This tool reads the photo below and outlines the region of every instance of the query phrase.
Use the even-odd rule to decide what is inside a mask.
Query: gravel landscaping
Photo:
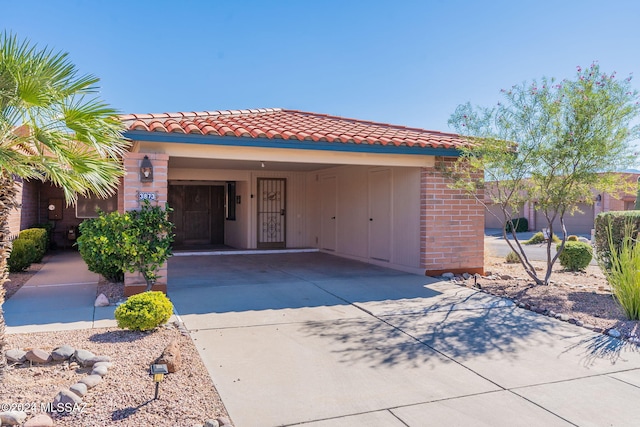
[[[477,279],[477,287],[487,293],[512,299],[521,307],[587,327],[596,331],[617,336],[618,331],[622,338],[640,342],[640,322],[627,320],[612,295],[611,290],[602,272],[598,266],[589,265],[584,272],[565,271],[558,263],[554,266],[550,284],[546,286],[535,285],[525,272],[521,264],[507,264],[503,258],[487,256],[485,260],[486,275]],[[546,268],[546,262],[535,261],[531,262],[541,274]],[[456,280],[465,286],[474,287],[474,279],[465,280]]]
[[[49,413],[57,426],[187,426],[204,425],[205,421],[210,420],[209,425],[215,425],[214,420],[220,419],[219,425],[230,425],[226,411],[190,337],[183,335],[174,325],[168,325],[151,332],[134,332],[111,328],[7,335],[7,349],[39,349],[49,352],[65,344],[73,348],[87,350],[97,355],[108,356],[111,365],[102,380],[82,397],[83,404],[69,414]],[[93,372],[93,367],[67,361],[60,362],[11,364],[0,390],[0,403],[11,403],[15,405],[13,409],[23,409],[32,417],[43,412],[41,408],[51,402],[61,390],[66,390]],[[177,340],[182,360],[181,368],[177,372],[166,375],[160,386],[159,400],[154,400],[154,382],[149,373],[149,367],[172,340]]]

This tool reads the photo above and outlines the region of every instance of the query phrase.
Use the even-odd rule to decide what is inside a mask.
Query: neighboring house
[[[594,227],[595,218],[599,213],[613,211],[633,210],[637,193],[633,191],[622,194],[599,193],[594,191],[593,201],[578,204],[578,210],[573,215],[565,214],[564,221],[568,234],[576,234],[589,235]],[[514,213],[513,218],[523,217],[527,218],[530,231],[538,231],[547,226],[547,221],[543,213],[538,210],[534,201],[530,201],[521,206],[518,213]],[[485,228],[502,228],[501,222],[496,216],[503,217],[499,205],[492,205],[488,199],[488,192],[485,192],[485,200],[487,207],[485,214]],[[636,172],[621,172],[630,183],[636,183],[640,175]],[[560,230],[560,221],[558,219],[553,223],[554,230]],[[554,231],[558,235],[561,231]]]
[[[251,110],[161,114],[133,114],[120,117],[126,126],[125,136],[132,141],[132,147],[123,160],[127,172],[117,195],[102,209],[122,211],[139,208],[140,198],[151,198],[161,204],[168,203],[173,209],[171,219],[175,224],[175,249],[197,250],[224,246],[238,249],[313,248],[339,256],[416,273],[432,275],[444,272],[481,272],[483,268],[483,206],[460,191],[450,189],[438,163],[454,162],[463,141],[458,135],[277,108]],[[23,196],[35,205],[32,210],[24,206],[21,227],[50,218],[47,208],[59,195],[46,183],[25,183]],[[61,245],[70,243],[65,233],[89,214],[96,200],[81,200],[77,208],[63,208],[55,229]],[[145,179],[140,170],[152,164],[152,179]],[[126,282],[129,294],[136,279],[129,277]]]

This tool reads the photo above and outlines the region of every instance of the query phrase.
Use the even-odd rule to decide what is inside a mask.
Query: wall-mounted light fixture
[[[140,182],[153,182],[153,166],[149,158],[145,155],[141,163],[140,170]]]
[[[600,194],[598,194],[595,199],[596,202],[601,202],[602,198],[602,195]]]
[[[265,168],[265,164],[264,161],[261,161],[261,168]]]

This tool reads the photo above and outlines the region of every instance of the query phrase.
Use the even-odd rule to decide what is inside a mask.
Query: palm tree
[[[16,179],[47,181],[63,189],[67,203],[75,202],[78,194],[87,195],[91,193],[104,197],[114,193],[117,187],[119,177],[123,175],[121,157],[128,145],[121,135],[122,127],[116,112],[96,96],[98,79],[92,75],[81,75],[65,53],[41,48],[5,32],[0,37],[0,378],[6,370],[5,347],[5,323],[2,307],[4,300],[4,284],[8,279],[7,262],[11,246],[8,229],[8,215],[18,204],[15,185]]]

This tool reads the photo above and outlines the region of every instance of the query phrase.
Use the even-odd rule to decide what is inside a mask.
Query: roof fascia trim
[[[443,156],[460,157],[460,151],[455,148],[411,147],[406,146],[359,144],[351,143],[299,140],[293,140],[258,138],[204,135],[141,131],[140,130],[124,131],[123,136],[132,140],[139,141],[212,145],[253,147],[299,149],[346,152],[420,155]]]

